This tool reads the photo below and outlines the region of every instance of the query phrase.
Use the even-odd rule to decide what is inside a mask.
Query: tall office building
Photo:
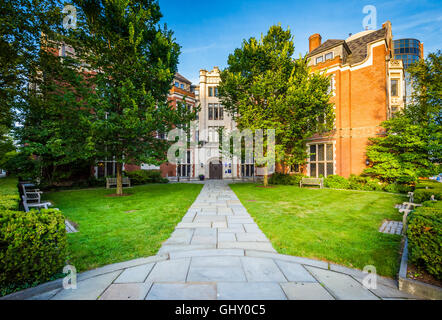
[[[416,39],[408,38],[393,40],[393,54],[395,60],[401,60],[403,63],[405,71],[405,83],[406,81],[405,90],[405,103],[410,103],[413,91],[412,82],[410,77],[407,71],[409,65],[419,60],[424,58],[423,47],[423,43]]]
[[[394,60],[403,60],[404,68],[407,69],[409,65],[423,58],[423,43],[416,39],[410,39],[399,39],[393,41],[394,53]]]

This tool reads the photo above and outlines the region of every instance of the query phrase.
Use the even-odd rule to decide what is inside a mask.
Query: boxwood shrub
[[[301,174],[285,174],[276,172],[276,173],[271,174],[273,175],[268,180],[269,184],[278,185],[298,185],[299,187],[299,183],[303,177],[307,177]]]
[[[324,186],[328,188],[339,189],[349,189],[350,185],[349,181],[345,178],[341,176],[337,175],[328,175],[324,180]]]
[[[441,248],[442,244],[442,202],[438,201],[439,202],[425,202],[423,206],[416,209],[409,215],[407,233],[409,245],[409,261],[418,266],[422,267],[428,272],[440,280],[442,279],[442,252]]]
[[[137,171],[125,172],[126,176],[130,178],[131,182],[131,184],[136,185],[151,183],[167,183],[169,180],[161,176],[161,172],[158,170],[135,170]]]
[[[32,210],[29,212],[6,210],[0,210],[0,289],[12,285],[16,287],[25,284],[34,284],[45,281],[50,280],[54,274],[61,272],[66,260],[66,256],[67,244],[64,217],[60,211],[53,209],[44,209],[40,211]]]
[[[417,203],[422,203],[422,202],[430,200],[432,195],[434,195],[435,200],[442,200],[442,183],[432,180],[420,180],[418,184],[416,186],[414,192],[414,201]]]

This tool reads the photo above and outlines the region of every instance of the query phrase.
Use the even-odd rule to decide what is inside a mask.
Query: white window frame
[[[332,52],[328,52],[330,53],[326,53],[324,57],[325,62],[326,60],[330,60],[334,58],[334,53]],[[331,58],[327,58],[328,55],[331,55]]]
[[[335,141],[326,141],[324,142],[312,142],[307,144],[308,159],[307,164],[307,175],[310,177],[319,177],[319,163],[323,163],[324,165],[324,177],[326,177],[330,174],[327,174],[327,163],[332,163],[332,166],[333,170],[332,175],[336,174],[336,148]],[[324,145],[324,160],[319,161],[317,152],[318,148],[317,145]],[[310,158],[310,148],[312,145],[316,145],[316,152],[315,159],[317,160],[312,161]],[[331,160],[327,160],[326,155],[327,157],[327,145],[331,145],[332,147],[332,155],[333,159]],[[311,163],[315,163],[316,165],[315,171],[316,169],[316,171],[314,176],[311,175]]]

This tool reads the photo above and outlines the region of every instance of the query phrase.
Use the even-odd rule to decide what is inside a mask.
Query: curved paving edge
[[[282,300],[291,299],[295,300],[306,299],[359,299],[363,300],[382,299],[412,299],[416,297],[398,290],[396,280],[377,276],[377,289],[365,289],[362,285],[362,280],[366,275],[361,271],[321,261],[261,251],[237,249],[200,249],[175,252],[109,265],[79,274],[77,278],[77,289],[63,289],[61,279],[3,297],[2,299],[63,300],[124,300],[128,299],[137,300],[173,299],[202,300],[226,299],[231,300]]]

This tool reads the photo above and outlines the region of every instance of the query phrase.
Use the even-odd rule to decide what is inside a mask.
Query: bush
[[[133,185],[137,185],[151,183],[167,183],[168,179],[164,178],[161,176],[161,172],[158,170],[135,170],[137,171],[125,172],[126,176],[130,178],[132,186]]]
[[[269,184],[280,185],[299,185],[299,183],[303,177],[306,177],[304,175],[300,174],[296,174],[290,175],[291,174],[276,173],[278,172],[272,174],[272,175],[269,179]]]
[[[442,279],[442,252],[441,248],[442,242],[442,201],[430,203],[426,202],[423,207],[419,207],[409,215],[407,233],[409,244],[409,261],[416,265],[424,267],[427,272],[433,275],[438,279]]]
[[[324,186],[328,188],[339,189],[349,189],[350,185],[348,180],[345,178],[338,175],[328,175],[324,180]]]
[[[407,185],[401,184],[393,183],[385,186],[384,190],[387,192],[396,193],[406,193],[410,191],[412,191],[412,187]]]
[[[422,202],[430,200],[432,195],[434,195],[436,201],[437,200],[442,200],[442,183],[432,180],[421,180],[416,186],[414,192],[414,199],[415,203],[422,203]]]
[[[34,210],[27,212],[4,210],[0,210],[0,287],[4,287],[12,285],[16,286],[27,283],[37,283],[49,280],[55,273],[61,272],[66,259],[66,248],[67,244],[64,217],[60,211],[53,209],[42,209],[41,212]]]
[[[351,174],[348,180],[349,184],[349,189],[356,190],[364,190],[365,182],[366,184],[366,180],[365,178],[361,176],[357,176],[353,174]]]

